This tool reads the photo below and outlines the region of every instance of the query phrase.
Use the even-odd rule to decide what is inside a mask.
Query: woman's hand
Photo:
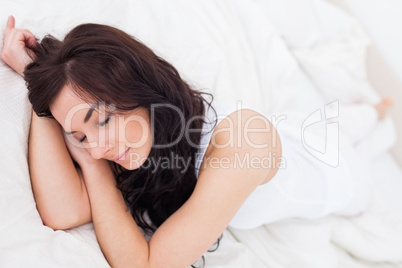
[[[98,160],[94,159],[88,151],[74,138],[63,133],[63,136],[68,150],[71,156],[78,164],[81,168],[86,165],[93,164],[101,160]]]
[[[32,49],[36,47],[36,38],[29,30],[25,29],[15,29],[15,20],[13,16],[10,16],[8,20],[4,36],[4,43],[3,50],[1,54],[1,59],[6,63],[19,74],[22,76],[26,66],[34,60],[34,54]]]

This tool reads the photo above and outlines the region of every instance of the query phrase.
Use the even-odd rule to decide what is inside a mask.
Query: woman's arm
[[[245,122],[253,116],[259,116],[252,110],[243,110],[241,124],[236,123],[236,112],[228,117],[235,122],[232,126],[223,120],[218,126],[221,130],[232,127],[233,137],[222,132],[216,136],[216,144],[227,144],[226,139],[232,138],[235,142],[234,146],[230,148],[214,148],[208,153],[211,159],[229,158],[229,162],[225,161],[226,168],[218,168],[212,164],[207,164],[200,174],[195,190],[187,202],[161,225],[147,243],[135,222],[127,210],[121,193],[115,186],[115,182],[111,171],[106,162],[97,160],[91,165],[86,165],[83,171],[83,176],[86,183],[91,204],[93,220],[98,241],[105,256],[112,267],[140,267],[144,268],[155,267],[187,267],[197,260],[216,240],[224,230],[248,196],[254,191],[257,186],[275,175],[277,168],[270,169],[254,163],[253,168],[242,167],[235,164],[235,157],[248,155],[253,158],[264,158],[271,152],[279,159],[281,155],[281,148],[279,138],[275,129],[268,120],[252,125],[253,129],[263,129],[268,127],[270,131],[262,131],[239,138],[238,130],[243,131]],[[269,144],[267,148],[257,149],[249,143],[256,144]],[[276,148],[272,147],[272,139],[278,139]]]
[[[86,183],[92,212],[93,221],[97,238],[103,253],[111,266],[115,268],[124,267],[139,267],[144,268],[148,267],[148,243],[127,208],[120,190],[117,189],[115,180],[109,164],[105,160],[94,160],[93,164],[88,163],[83,166],[83,177]],[[178,267],[174,266],[162,265],[161,267]]]
[[[91,221],[91,211],[88,196],[84,182],[80,177],[72,161],[64,140],[61,127],[55,119],[38,117],[33,111],[29,140],[29,164],[32,187],[36,202],[37,208],[45,225],[49,226],[53,229],[67,229],[78,226]]]
[[[60,126],[55,120],[47,118],[40,118],[33,112],[32,117],[29,141],[29,164],[32,187],[38,210],[45,224],[54,229],[67,229],[91,221],[91,215],[89,201],[84,182],[80,177],[72,162],[71,158],[66,148]],[[25,69],[26,65],[30,63],[34,57],[32,50],[36,45],[36,40],[34,35],[30,31],[22,29],[16,29],[14,16],[10,16],[7,23],[4,38],[4,45],[1,55],[1,59],[22,76]]]

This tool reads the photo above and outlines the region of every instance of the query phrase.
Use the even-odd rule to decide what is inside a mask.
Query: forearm
[[[59,124],[54,120],[47,118],[40,118],[33,112],[29,141],[29,162],[31,181],[37,207],[44,223],[54,229],[65,229],[77,226],[91,221],[91,216],[88,196],[86,191],[84,182],[79,176],[74,166],[65,144]]]
[[[147,267],[148,253],[148,243],[126,207],[121,191],[117,189],[113,173],[106,160],[97,160],[97,165],[85,165],[83,168],[83,176],[86,184],[92,211],[92,216],[96,234],[98,240],[102,250],[110,265],[115,268],[124,267]]]
[[[130,267],[150,268],[159,267],[188,267],[208,249],[222,232],[222,226],[211,221],[207,221],[197,217],[197,208],[184,204],[185,209],[178,213],[173,214],[155,233],[148,243],[126,207],[122,194],[117,188],[113,174],[106,160],[96,160],[105,162],[100,165],[86,165],[83,170],[83,177],[86,184],[91,205],[93,221],[97,238],[103,253],[110,264],[113,268]],[[212,229],[220,229],[214,235],[204,241],[200,241]],[[182,213],[190,215],[183,220],[178,218],[183,217]],[[204,204],[199,204],[201,209]]]

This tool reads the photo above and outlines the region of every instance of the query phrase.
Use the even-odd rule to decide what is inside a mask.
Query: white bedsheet
[[[374,267],[378,268],[395,267],[402,267],[401,257],[402,237],[402,197],[397,189],[401,189],[402,170],[396,165],[395,161],[389,153],[384,153],[373,162],[374,175],[371,179],[376,186],[372,204],[367,212],[359,216],[351,218],[333,217],[328,217],[318,220],[307,220],[293,219],[279,222],[254,229],[250,231],[236,230],[232,228],[226,232],[219,251],[214,253],[207,253],[207,267],[318,267],[349,267],[353,268]],[[386,171],[386,178],[382,172]],[[227,260],[231,264],[226,266]]]
[[[349,102],[360,101],[375,102],[379,96],[368,83],[365,74],[365,50],[369,41],[354,20],[321,0],[211,1],[165,0],[139,1],[67,1],[56,5],[49,1],[6,1],[1,2],[0,15],[0,33],[2,37],[7,15],[16,15],[17,27],[28,28],[41,38],[46,32],[62,37],[68,29],[82,22],[98,22],[114,25],[136,36],[174,64],[187,80],[200,88],[213,92],[218,100],[233,101],[241,98],[244,106],[251,106],[267,114],[296,108],[306,117],[333,99]],[[376,127],[370,138],[373,175],[372,179],[376,192],[370,209],[360,217],[346,218],[332,216],[312,221],[292,219],[245,231],[227,229],[218,251],[206,254],[207,267],[402,267],[402,226],[401,203],[402,172],[387,151],[395,142],[393,122],[388,118]],[[30,110],[22,80],[0,61],[0,109],[1,139],[7,146],[0,147],[0,213],[0,267],[109,267],[97,243],[92,223],[67,231],[54,231],[42,225],[31,191],[26,160],[26,143],[28,135]]]

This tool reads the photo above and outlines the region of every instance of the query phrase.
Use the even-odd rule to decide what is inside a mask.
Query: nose
[[[96,137],[96,140],[95,138],[88,135],[87,140],[88,138],[89,146],[88,145],[87,148],[88,152],[91,154],[92,158],[97,160],[100,159],[104,158],[111,149],[114,146],[111,146],[113,142],[107,140],[103,137]]]
[[[88,149],[93,159],[94,159],[98,160],[103,158],[111,149],[105,148],[104,146],[104,148],[97,146],[98,147],[90,148]]]

